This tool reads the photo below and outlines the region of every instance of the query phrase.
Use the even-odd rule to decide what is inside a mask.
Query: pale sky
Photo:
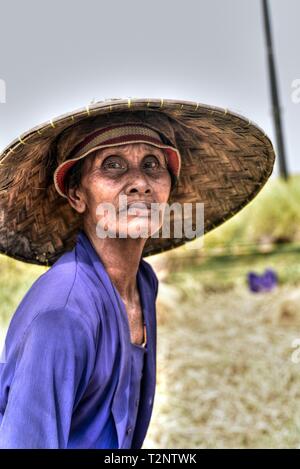
[[[269,93],[267,67],[260,0],[133,0],[104,2],[93,0],[78,2],[67,0],[44,2],[33,0],[22,2],[15,0],[2,0],[0,23],[0,79],[6,83],[6,103],[0,103],[0,150],[24,131],[49,119],[86,105],[93,100],[115,98],[140,97],[190,100],[227,108],[245,115],[263,128],[274,142],[274,134]],[[299,138],[300,106],[292,101],[292,82],[300,77],[300,4],[299,0],[270,0],[271,14],[288,165],[291,172],[300,172],[300,142]]]

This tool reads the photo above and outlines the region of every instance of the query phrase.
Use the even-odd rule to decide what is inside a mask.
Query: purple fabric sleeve
[[[93,368],[93,341],[88,327],[83,317],[67,309],[60,309],[39,313],[27,328],[19,347],[14,373],[9,392],[7,404],[0,428],[0,448],[66,448],[68,440],[73,409],[85,388]]]

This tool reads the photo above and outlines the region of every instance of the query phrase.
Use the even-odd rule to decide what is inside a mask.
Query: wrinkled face
[[[69,192],[72,197],[68,200],[74,208],[85,217],[85,221],[90,228],[98,226],[105,230],[117,235],[113,237],[139,237],[142,232],[145,239],[159,229],[163,223],[164,205],[168,200],[171,187],[171,179],[163,150],[150,144],[138,143],[131,144],[108,147],[96,151],[92,158],[86,158],[83,168],[80,187]],[[152,209],[140,210],[136,207],[127,207],[133,202],[156,203],[162,205],[158,211]],[[114,209],[110,212],[105,212],[104,203],[109,203]],[[120,205],[120,196],[125,196],[126,205]]]

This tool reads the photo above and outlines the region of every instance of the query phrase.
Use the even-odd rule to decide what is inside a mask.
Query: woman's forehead
[[[162,149],[150,144],[144,143],[131,143],[127,144],[118,145],[110,147],[105,147],[95,151],[95,156],[97,159],[101,158],[109,153],[113,153],[124,154],[124,156],[129,156],[132,150],[140,151],[142,155],[147,151],[148,152],[161,154],[163,155],[164,153]]]

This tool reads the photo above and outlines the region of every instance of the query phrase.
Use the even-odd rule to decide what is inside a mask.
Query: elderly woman
[[[2,252],[17,259],[51,266],[32,286],[22,300],[12,318],[5,341],[5,360],[0,365],[0,448],[141,448],[150,422],[156,385],[156,300],[158,289],[158,280],[151,265],[142,258],[181,245],[191,239],[184,233],[181,239],[161,236],[167,202],[205,202],[205,232],[227,220],[256,195],[271,174],[274,158],[272,144],[259,128],[241,117],[223,110],[188,102],[136,100],[99,102],[89,108],[62,117],[31,130],[10,144],[1,154],[0,191],[3,223],[0,230],[0,247]],[[194,227],[196,222],[195,212],[191,212]]]

